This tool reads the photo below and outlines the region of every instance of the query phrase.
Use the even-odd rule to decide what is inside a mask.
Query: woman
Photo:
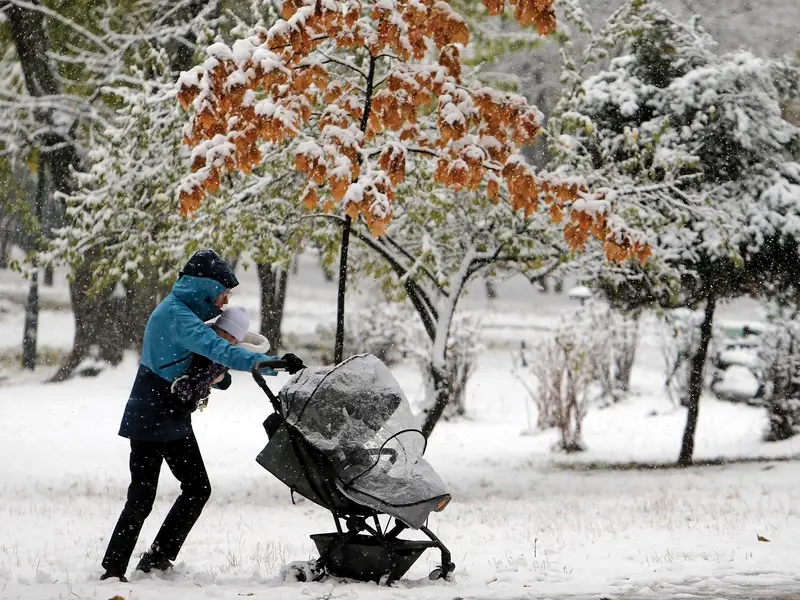
[[[162,460],[166,462],[172,473],[181,484],[181,491],[150,548],[139,561],[136,569],[145,572],[170,568],[210,495],[211,488],[191,422],[191,413],[171,392],[171,383],[186,373],[194,353],[228,368],[248,372],[259,362],[278,358],[236,347],[207,327],[205,322],[219,315],[238,282],[232,270],[218,254],[211,250],[201,250],[193,255],[181,272],[171,292],[151,314],[145,329],[141,362],[123,416],[119,434],[131,441],[130,464],[131,479],[126,502],[110,540],[102,565],[106,570],[100,579],[117,578],[125,582],[125,573],[144,521],[151,511],[155,499]],[[283,356],[290,374],[303,368],[303,362],[293,354]],[[271,369],[267,374],[276,375]]]

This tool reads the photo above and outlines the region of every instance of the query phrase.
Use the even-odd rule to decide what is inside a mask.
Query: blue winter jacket
[[[258,362],[278,358],[263,354],[253,353],[230,344],[211,329],[204,322],[219,315],[221,311],[214,304],[216,297],[226,288],[214,279],[183,275],[175,284],[171,292],[152,313],[145,328],[141,362],[122,420],[119,435],[133,440],[146,441],[170,441],[186,437],[192,433],[191,413],[182,409],[169,390],[172,382],[187,372],[193,354],[199,354],[233,370],[248,371]]]

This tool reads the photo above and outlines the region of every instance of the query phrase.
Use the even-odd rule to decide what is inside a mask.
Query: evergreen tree
[[[769,295],[795,284],[800,268],[796,227],[800,213],[800,165],[794,159],[800,146],[800,130],[785,119],[781,107],[797,96],[797,71],[784,61],[759,58],[746,51],[718,54],[713,39],[695,22],[683,23],[651,1],[631,0],[614,14],[577,61],[569,60],[563,78],[571,84],[551,122],[552,143],[561,176],[584,176],[595,191],[607,190],[612,202],[624,202],[623,217],[653,241],[654,258],[643,268],[634,264],[601,272],[608,297],[624,306],[703,307],[704,313],[698,344],[691,357],[687,420],[679,463],[691,463],[703,375],[717,302],[743,295]],[[590,76],[582,75],[597,64],[601,72]]]

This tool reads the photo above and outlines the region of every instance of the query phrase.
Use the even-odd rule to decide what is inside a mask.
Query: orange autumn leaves
[[[522,26],[534,26],[540,35],[549,35],[556,29],[556,18],[552,0],[509,0],[509,2],[514,8],[514,16],[516,21]],[[487,8],[490,15],[497,15],[504,11],[506,2],[505,0],[483,0]]]
[[[504,187],[511,207],[530,215],[542,199],[556,223],[570,217],[564,231],[571,248],[580,250],[590,234],[601,239],[612,259],[645,258],[645,250],[620,233],[613,234],[603,214],[575,211],[576,202],[589,192],[554,182],[540,182],[519,156],[519,147],[534,142],[540,130],[540,114],[521,97],[486,88],[470,88],[462,83],[461,50],[469,42],[469,31],[463,19],[443,0],[284,0],[282,18],[268,30],[228,46],[217,43],[208,48],[209,60],[182,76],[177,99],[185,109],[192,105],[195,117],[185,142],[193,148],[193,172],[180,187],[180,210],[186,217],[198,209],[206,193],[215,193],[225,173],[237,170],[246,174],[262,163],[261,144],[288,145],[294,152],[295,168],[309,179],[299,196],[308,209],[320,208],[329,211],[340,205],[351,218],[362,217],[374,235],[383,235],[391,218],[395,189],[402,184],[410,161],[431,161],[436,182],[456,190],[477,190],[484,186],[491,200],[498,203]],[[556,27],[551,0],[511,0],[516,19],[546,35]],[[368,83],[365,63],[356,63],[355,49],[366,48],[373,68],[380,62],[380,80],[367,102],[365,91],[376,79]],[[483,0],[492,15],[506,8],[502,0]],[[433,45],[438,49],[438,64],[421,63]]]

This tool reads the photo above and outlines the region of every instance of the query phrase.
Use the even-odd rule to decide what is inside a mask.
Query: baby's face
[[[221,337],[227,341],[232,344],[236,344],[237,342],[236,338],[232,335],[218,327],[212,327],[216,333]]]

